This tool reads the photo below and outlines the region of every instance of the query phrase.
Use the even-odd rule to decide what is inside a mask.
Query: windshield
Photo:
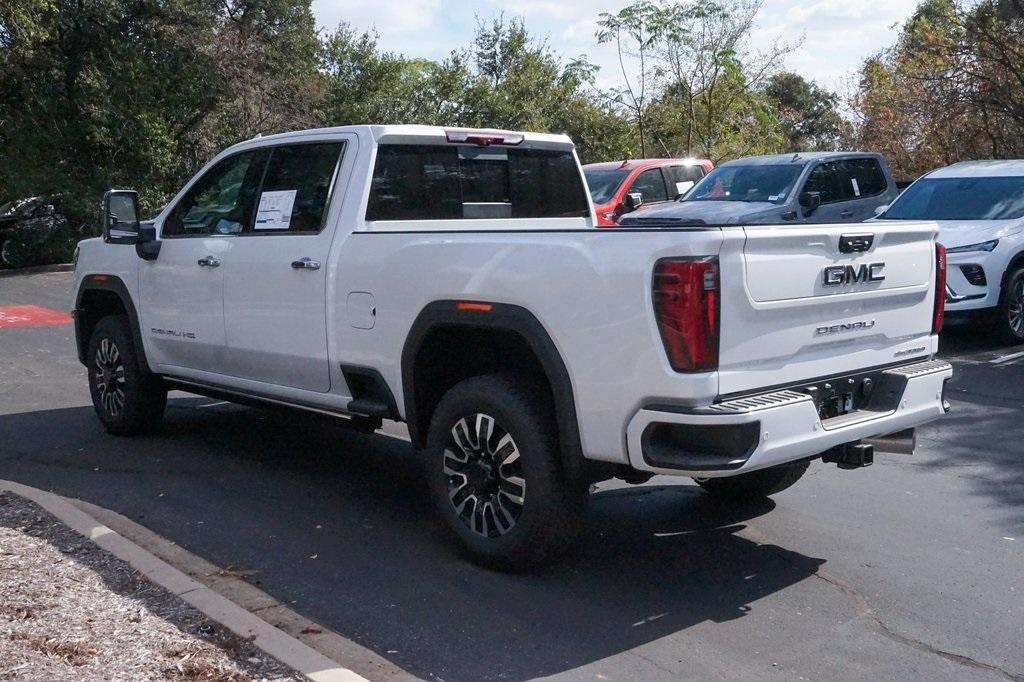
[[[584,169],[584,173],[594,204],[604,204],[611,200],[616,191],[626,176],[628,171],[622,169],[608,170],[592,170]]]
[[[37,200],[36,196],[31,198],[14,200],[0,206],[0,215],[5,215],[23,212],[25,208]]]
[[[801,164],[786,164],[784,165],[729,165],[717,168],[710,173],[680,201],[734,201],[782,203],[790,193],[803,168]]]
[[[979,177],[975,178],[924,178],[915,183],[905,191],[882,216],[886,219],[903,220],[990,220],[1013,219],[1024,217],[1024,177]]]

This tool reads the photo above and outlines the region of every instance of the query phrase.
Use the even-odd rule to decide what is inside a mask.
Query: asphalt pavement
[[[882,456],[868,469],[848,472],[817,462],[797,485],[766,502],[742,506],[714,503],[689,481],[658,477],[643,485],[603,484],[593,496],[584,541],[566,561],[539,574],[503,575],[477,568],[461,560],[431,512],[414,451],[398,436],[357,434],[321,418],[249,408],[173,392],[161,434],[125,440],[103,433],[90,405],[84,370],[75,357],[70,324],[0,327],[0,476],[115,510],[218,565],[244,572],[275,598],[394,663],[396,674],[453,681],[553,677],[561,679],[839,679],[1024,680],[1024,361],[1023,348],[1001,348],[968,326],[951,327],[943,336],[943,355],[955,364],[951,415],[921,429],[915,456]],[[0,278],[0,306],[25,305],[68,310],[68,272]]]

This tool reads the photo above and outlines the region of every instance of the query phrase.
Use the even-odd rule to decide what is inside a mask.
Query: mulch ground
[[[10,493],[0,493],[0,681],[57,681],[218,680],[242,682],[253,680],[300,680],[294,672],[243,639],[226,630],[177,597],[151,583],[130,566],[68,528],[33,503]]]

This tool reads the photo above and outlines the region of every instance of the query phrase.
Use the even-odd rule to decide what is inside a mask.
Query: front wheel
[[[431,419],[426,463],[431,492],[437,509],[473,561],[497,570],[517,570],[549,562],[570,546],[585,510],[588,487],[567,480],[562,470],[553,411],[544,386],[503,375],[473,377],[458,384],[445,394]]]
[[[714,478],[698,478],[694,479],[704,490],[713,496],[735,500],[751,500],[760,499],[782,491],[794,485],[808,469],[810,462],[806,461],[789,463],[730,477]]]
[[[103,318],[97,324],[91,337],[87,354],[89,385],[95,412],[108,432],[117,435],[135,435],[154,431],[160,421],[166,406],[167,391],[161,380],[144,368],[136,350],[127,318],[123,314]]]
[[[1012,344],[1024,343],[1024,268],[1019,268],[1008,273],[1001,297],[996,324],[996,331],[1003,339]]]

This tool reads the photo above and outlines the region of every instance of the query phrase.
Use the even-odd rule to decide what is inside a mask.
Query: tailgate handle
[[[858,234],[847,234],[841,235],[839,242],[839,252],[844,253],[865,252],[870,250],[874,239],[874,235],[870,233],[860,233]]]

